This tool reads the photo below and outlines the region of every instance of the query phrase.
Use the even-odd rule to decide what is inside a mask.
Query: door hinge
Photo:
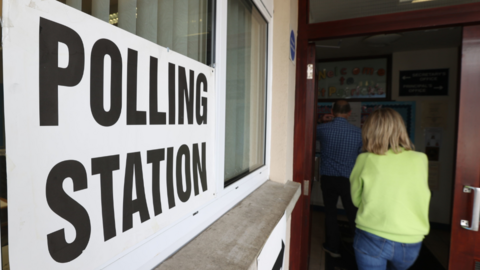
[[[313,64],[308,64],[307,67],[307,79],[313,79]]]
[[[309,180],[304,180],[304,187],[303,185],[304,192],[303,192],[305,196],[308,196],[309,194]]]

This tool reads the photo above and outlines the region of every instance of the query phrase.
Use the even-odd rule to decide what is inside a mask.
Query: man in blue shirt
[[[355,220],[357,209],[353,204],[351,199],[349,178],[357,157],[361,151],[362,145],[361,129],[349,123],[347,119],[351,114],[351,109],[349,103],[344,100],[340,100],[334,103],[332,110],[333,120],[327,123],[321,124],[317,126],[317,140],[320,141],[320,155],[321,161],[320,165],[321,185],[322,192],[325,209],[325,229],[326,241],[323,246],[325,250],[333,257],[340,257],[339,251],[340,247],[340,236],[336,214],[338,197],[342,198],[342,203],[347,215],[352,233],[354,236],[355,228]]]

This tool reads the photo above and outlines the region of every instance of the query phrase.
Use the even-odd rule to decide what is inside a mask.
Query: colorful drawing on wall
[[[318,100],[323,100],[345,98],[355,100],[388,100],[389,94],[390,62],[388,57],[378,57],[380,58],[360,59],[335,61],[321,62],[317,64],[317,94]]]
[[[331,113],[333,103],[318,103],[317,108],[317,124],[318,124],[322,123],[322,119],[324,115],[332,114]]]
[[[390,102],[362,102],[360,107],[356,106],[352,106],[352,108],[359,108],[361,116],[361,127],[372,112],[377,109],[386,107],[391,108],[398,112],[402,117],[405,123],[410,138],[413,144],[414,143],[415,133],[415,120],[416,104],[414,101],[404,102],[398,102],[394,101]],[[332,103],[328,102],[318,102],[317,105],[317,123],[318,119],[322,119],[323,115],[331,113]],[[351,111],[353,113],[359,113]]]
[[[377,109],[382,108],[391,108],[398,112],[402,117],[405,123],[410,139],[414,144],[415,134],[415,115],[416,103],[413,101],[409,102],[362,102],[362,126],[365,121],[372,112]]]

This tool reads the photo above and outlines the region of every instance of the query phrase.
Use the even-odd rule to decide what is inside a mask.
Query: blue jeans
[[[422,242],[410,244],[401,243],[389,240],[356,228],[356,231],[354,241],[354,246],[356,259],[359,270],[386,270],[384,269],[401,270],[408,269],[413,264],[417,258],[421,248]]]

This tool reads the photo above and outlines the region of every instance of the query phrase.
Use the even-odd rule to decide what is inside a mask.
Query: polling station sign
[[[98,267],[190,214],[215,197],[213,169],[215,112],[215,73],[211,68],[53,0],[3,0],[3,38],[5,119],[9,202],[9,235],[10,261],[12,269],[92,269]]]

